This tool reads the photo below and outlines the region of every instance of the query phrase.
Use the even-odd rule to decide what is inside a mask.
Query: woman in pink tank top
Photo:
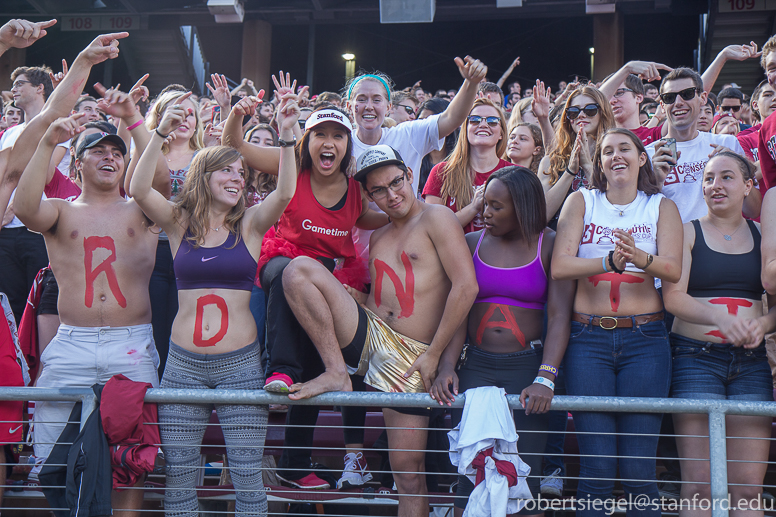
[[[429,393],[442,405],[448,403],[460,392],[480,386],[500,386],[510,394],[520,394],[526,411],[514,411],[515,424],[520,435],[520,453],[532,469],[527,483],[535,497],[539,494],[539,480],[549,421],[547,412],[553,397],[555,378],[566,348],[574,287],[573,281],[551,281],[549,265],[556,233],[546,227],[546,208],[541,183],[534,173],[525,167],[509,166],[494,172],[486,183],[483,214],[485,229],[466,236],[472,254],[479,287],[479,294],[469,314],[467,327],[462,325],[440,359],[438,376]],[[464,507],[473,487],[467,478],[459,476],[456,516]],[[542,337],[545,305],[548,312],[548,330],[544,347]],[[519,515],[539,515],[535,505],[529,503]],[[462,409],[452,411],[454,425],[461,421]]]

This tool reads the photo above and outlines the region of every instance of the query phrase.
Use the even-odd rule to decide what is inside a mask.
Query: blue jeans
[[[565,371],[568,394],[576,396],[623,397],[667,397],[670,385],[671,357],[667,334],[663,320],[632,327],[609,330],[572,321],[569,343],[565,358]],[[576,497],[585,501],[611,499],[618,468],[625,493],[634,496],[644,494],[653,502],[659,498],[655,477],[656,462],[655,457],[662,415],[656,414],[573,412],[580,453],[580,479]],[[660,510],[651,504],[645,508],[628,507],[627,516],[660,516]],[[588,503],[585,508],[577,511],[577,516],[606,515],[604,507],[592,508]]]
[[[672,333],[670,337],[673,356],[673,370],[671,396],[675,398],[743,400],[748,401],[773,401],[772,378],[764,344],[754,349],[747,349],[726,344],[718,344],[700,341]]]

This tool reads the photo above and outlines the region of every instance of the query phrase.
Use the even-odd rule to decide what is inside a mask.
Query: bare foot
[[[296,400],[308,398],[324,393],[339,391],[352,391],[352,385],[349,377],[345,372],[339,373],[331,371],[327,371],[314,379],[305,383],[297,383],[289,387],[289,399]]]

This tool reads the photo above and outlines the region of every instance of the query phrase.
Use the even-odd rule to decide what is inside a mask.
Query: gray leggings
[[[198,503],[195,485],[200,464],[200,448],[213,405],[177,404],[158,404],[158,417],[166,467],[165,516],[170,517],[198,517]],[[236,514],[243,516],[265,516],[267,512],[267,500],[263,485],[261,468],[268,413],[267,407],[258,405],[215,405],[224,436],[232,481],[236,491]],[[183,389],[263,389],[264,378],[260,365],[260,354],[258,342],[232,352],[214,355],[197,354],[184,349],[171,342],[161,387]]]

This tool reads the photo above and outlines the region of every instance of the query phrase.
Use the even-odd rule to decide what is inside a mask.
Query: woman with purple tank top
[[[159,225],[169,237],[178,289],[179,310],[173,323],[168,360],[161,384],[164,388],[195,389],[262,389],[264,382],[256,325],[248,307],[264,234],[279,219],[295,192],[297,171],[292,147],[281,149],[277,189],[260,204],[246,209],[245,180],[247,168],[238,150],[222,146],[207,147],[196,155],[175,201],[170,201],[152,188],[154,170],[159,150],[166,138],[190,117],[185,95],[167,109],[139,163],[130,184],[130,194],[148,217]],[[195,483],[199,466],[201,442],[213,408],[207,404],[159,404],[160,431],[167,472],[165,499],[165,515],[198,515],[198,504]],[[236,513],[257,517],[267,513],[267,500],[262,481],[261,466],[267,419],[267,407],[255,405],[215,405],[226,443],[231,476],[236,492]],[[286,93],[279,107],[281,138],[293,140],[292,127],[297,123],[299,111],[297,94]],[[251,96],[238,102],[233,109],[242,116],[254,114],[259,100]]]
[[[440,359],[438,376],[430,392],[440,405],[447,404],[460,392],[480,386],[500,386],[510,394],[520,394],[526,411],[514,411],[515,424],[520,435],[520,453],[528,453],[522,458],[532,469],[527,481],[533,495],[538,497],[542,462],[548,426],[548,411],[553,395],[555,377],[566,348],[574,287],[573,281],[552,281],[550,274],[550,262],[556,233],[546,227],[546,207],[540,180],[528,168],[511,166],[495,171],[486,182],[483,213],[485,229],[466,236],[472,254],[479,287],[479,294],[469,314],[467,326],[462,325]],[[466,478],[459,476],[455,516],[461,515],[474,485]],[[534,500],[520,511],[519,515],[541,515]],[[542,336],[545,305],[549,316],[548,332],[543,345]],[[460,422],[463,410],[453,409],[453,424]]]

